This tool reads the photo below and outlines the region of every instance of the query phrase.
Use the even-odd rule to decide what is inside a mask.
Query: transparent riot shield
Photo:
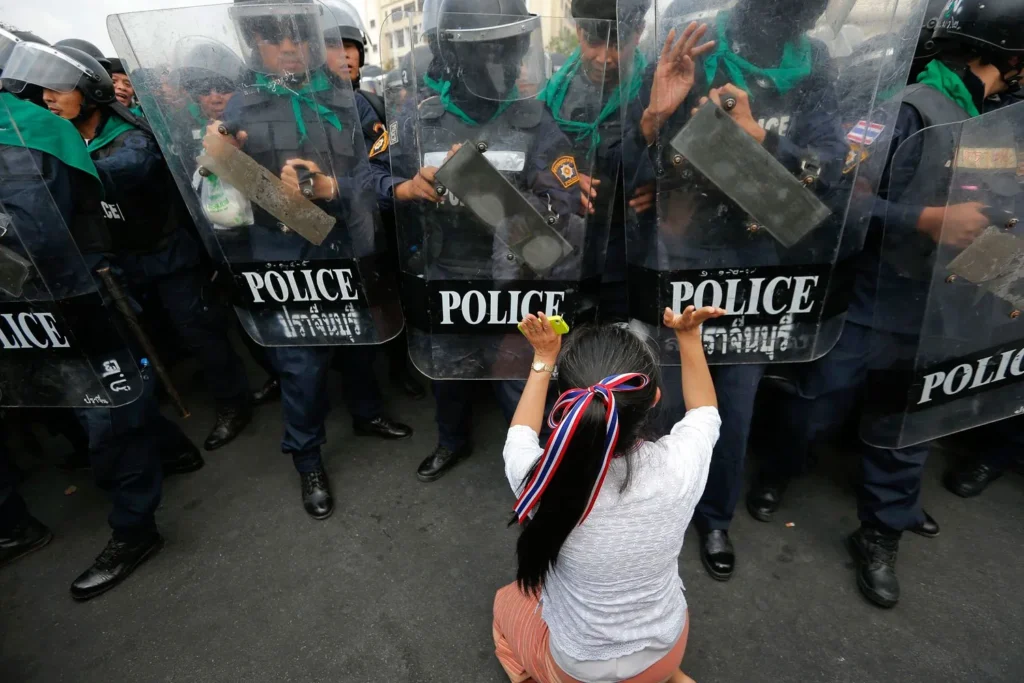
[[[704,325],[703,336],[709,364],[806,362],[827,354],[839,337],[849,296],[853,257],[861,248],[880,171],[862,172],[869,157],[883,161],[892,123],[885,114],[897,104],[884,105],[877,95],[879,82],[902,87],[912,57],[912,44],[901,41],[910,26],[919,29],[924,2],[792,0],[713,2],[709,0],[657,0],[646,16],[632,68],[646,70],[640,108],[624,109],[623,151],[627,198],[644,188],[654,191],[654,203],[639,213],[626,206],[630,312],[637,325],[659,341],[663,363],[678,364],[673,336],[659,326],[664,307],[715,305],[727,309],[727,315]],[[684,34],[692,24],[705,33],[694,42],[693,69],[687,72]],[[857,45],[872,39],[882,43],[881,49],[851,60]],[[659,71],[676,74],[675,83],[654,76]],[[620,27],[625,20],[620,2]]]
[[[323,35],[322,15],[327,9],[310,2],[220,5],[111,15],[107,27],[121,59],[146,76],[135,83],[138,97],[210,253],[223,268],[239,318],[252,338],[264,346],[350,345],[383,343],[400,333],[403,324],[397,284],[376,206],[375,184],[386,166],[368,157],[355,97],[347,74],[333,73]]]
[[[11,95],[0,93],[0,127],[4,132],[0,144],[0,349],[0,407],[39,407],[110,408],[128,404],[141,396],[143,385],[139,369],[121,332],[122,325],[105,303],[92,270],[79,251],[47,182],[55,183],[54,177],[45,178],[30,149],[41,137],[22,133],[10,106],[36,106],[15,101]],[[53,172],[74,174],[83,182],[92,178],[68,167]]]
[[[1020,315],[1024,307],[1024,235],[1018,226],[1024,201],[1021,183],[1021,142],[1024,138],[1024,108],[1013,104],[957,124],[929,127],[903,142],[893,157],[893,169],[916,169],[899,193],[889,197],[875,297],[871,350],[862,438],[872,445],[897,449],[1024,413],[1024,324]]]
[[[601,236],[589,230],[589,214],[581,200],[581,175],[592,176],[594,153],[580,154],[537,95],[548,86],[543,33],[546,26],[572,26],[568,21],[555,17],[441,14],[435,23],[421,14],[393,13],[381,28],[384,36],[422,25],[434,47],[425,54],[415,49],[400,60],[401,76],[385,89],[391,169],[397,183],[410,178],[426,189],[415,198],[394,203],[411,359],[428,377],[444,379],[515,379],[527,376],[534,355],[516,325],[529,312],[561,316],[573,327],[595,318],[603,252]],[[599,84],[580,95],[580,107],[600,111],[603,90]]]

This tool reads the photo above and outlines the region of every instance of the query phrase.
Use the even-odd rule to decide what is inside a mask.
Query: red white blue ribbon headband
[[[647,386],[651,380],[641,373],[628,373],[605,378],[599,383],[587,389],[570,389],[561,395],[550,413],[548,421],[553,430],[540,461],[517,503],[514,510],[520,524],[524,523],[555,475],[582,416],[595,396],[606,404],[606,433],[602,465],[583,514],[578,524],[582,524],[592,509],[603,484],[616,449],[619,433],[619,423],[614,392],[639,390]]]

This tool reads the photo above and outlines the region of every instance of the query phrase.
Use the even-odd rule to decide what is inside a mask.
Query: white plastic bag
[[[204,177],[199,177],[198,181],[201,185],[200,198],[203,211],[208,220],[217,228],[228,229],[252,225],[254,221],[252,206],[251,202],[239,191],[231,185],[221,180],[213,173]]]

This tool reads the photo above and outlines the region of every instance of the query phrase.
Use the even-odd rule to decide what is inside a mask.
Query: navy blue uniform
[[[162,483],[161,453],[176,453],[190,446],[178,427],[160,414],[154,392],[156,379],[145,369],[142,373],[144,383],[142,397],[123,407],[76,409],[75,413],[88,435],[90,461],[98,485],[112,495],[113,507],[108,519],[116,539],[132,541],[155,530],[155,512],[161,499]],[[27,184],[6,176],[0,186],[0,201],[18,226],[19,234],[31,235],[39,244],[29,248],[44,254],[47,230],[62,230],[66,224],[85,253],[87,263],[95,267],[103,258],[87,247],[102,244],[88,218],[77,210],[76,201],[86,184],[85,175],[73,170],[49,154],[18,147],[0,146],[0,164],[9,168],[38,169],[47,191],[44,195],[37,175],[30,176]],[[6,454],[0,453],[0,506],[7,512],[25,506],[14,491],[14,475],[6,460]],[[89,286],[85,283],[65,283],[69,294]]]
[[[946,206],[947,196],[908,199],[903,196],[915,180],[924,152],[925,136],[915,135],[927,127],[921,113],[912,105],[904,101],[895,120],[891,146],[863,251],[858,258],[853,296],[842,335],[830,354],[801,368],[791,394],[773,398],[772,413],[778,412],[767,441],[765,465],[769,473],[789,478],[802,472],[812,442],[843,424],[856,408],[868,371],[883,356],[897,349],[916,348],[928,291],[928,280],[901,276],[881,257],[883,233],[908,235],[912,239],[931,240],[917,233],[917,222],[925,206],[919,199],[927,199],[928,206]],[[921,481],[930,445],[922,444],[900,449],[884,449],[861,444],[863,484],[858,497],[858,516],[864,524],[898,532],[918,526],[925,520],[920,504]],[[980,111],[999,104],[983,100],[984,85],[970,72],[964,79]],[[1004,442],[1011,430],[1007,421],[979,429]],[[948,187],[940,181],[935,186]]]
[[[104,210],[112,237],[117,266],[122,270],[130,288],[154,288],[186,346],[198,357],[211,392],[220,406],[241,407],[249,400],[249,388],[244,366],[232,347],[227,334],[228,314],[204,288],[209,284],[202,270],[200,248],[184,229],[182,222],[188,219],[155,139],[145,131],[132,129],[119,134],[110,144],[90,151],[106,190]]]
[[[258,206],[253,205],[255,224],[248,229],[247,253],[237,255],[240,260],[263,262],[320,257],[329,250],[344,258],[359,258],[374,252],[378,246],[370,165],[355,158],[354,135],[359,134],[343,123],[340,130],[326,122],[323,126],[305,104],[301,110],[307,130],[305,138],[299,134],[291,99],[251,86],[236,93],[225,108],[224,122],[247,133],[244,151],[277,176],[288,159],[299,158],[315,161],[326,174],[335,168],[338,194],[330,200],[315,203],[333,216],[345,230],[334,229],[320,247],[316,247],[297,234],[283,231],[277,220]],[[281,446],[283,452],[291,455],[298,472],[315,472],[322,467],[321,448],[326,442],[325,420],[329,410],[327,375],[331,364],[332,346],[274,346],[264,350],[280,382],[285,428]],[[339,348],[339,361],[345,381],[349,409],[355,418],[372,419],[381,415],[382,402],[372,369],[372,351],[366,347]],[[328,89],[316,94],[316,102],[335,113],[341,123],[353,120],[354,97],[341,90]]]
[[[763,231],[745,240],[746,215],[711,186],[695,200],[694,214],[687,224],[693,228],[673,241],[673,235],[657,230],[655,210],[639,218],[637,234],[631,236],[631,263],[666,270],[656,260],[667,257],[669,269],[689,270],[720,266],[777,266],[786,263],[830,263],[840,225],[825,223],[797,246],[782,253],[774,239]],[[803,162],[812,156],[818,160],[822,169],[814,190],[827,205],[832,196],[845,200],[847,194],[833,191],[840,183],[847,146],[839,117],[840,107],[834,90],[834,68],[825,46],[811,39],[811,73],[785,93],[780,93],[768,79],[748,77],[751,113],[766,134],[763,146],[787,169],[797,175]],[[702,498],[695,511],[694,522],[702,532],[728,529],[739,497],[756,393],[767,366],[757,363],[711,366],[723,424]],[[712,84],[700,77],[688,98],[661,131],[661,139],[648,149],[636,115],[628,122],[623,143],[623,157],[626,168],[627,190],[665,176],[672,165],[669,141],[672,132],[682,127],[702,95],[728,81],[721,68]],[[684,408],[678,373],[666,373],[664,415],[673,423]],[[650,80],[640,98],[649,102]]]
[[[580,203],[578,186],[562,187],[552,170],[553,161],[572,153],[571,145],[548,112],[535,100],[516,102],[488,122],[485,128],[490,150],[519,152],[524,155],[523,169],[509,173],[514,185],[541,210],[561,216],[568,216],[577,212]],[[506,260],[504,255],[495,253],[499,243],[479,228],[475,218],[466,218],[466,208],[446,201],[416,216],[424,225],[398,225],[399,230],[428,237],[422,247],[433,255],[428,264],[406,265],[407,273],[427,267],[429,279],[467,279],[495,277],[515,278],[516,274],[499,272]],[[438,97],[423,101],[396,125],[398,140],[390,139],[393,184],[416,175],[421,165],[440,165],[418,158],[417,150],[443,158],[453,144],[479,137],[479,129],[445,110]],[[475,398],[472,385],[469,381],[446,380],[433,382],[440,445],[452,451],[460,450],[468,444],[471,435],[472,409]],[[480,377],[473,371],[488,363],[489,354],[501,353],[501,349],[480,349],[476,340],[455,335],[436,335],[425,343],[438,345],[437,351],[453,359],[461,359],[458,363],[468,377]],[[504,414],[509,419],[518,403],[522,382],[497,382],[495,389]],[[411,246],[413,239],[399,239],[400,244]],[[425,342],[413,335],[413,344]]]

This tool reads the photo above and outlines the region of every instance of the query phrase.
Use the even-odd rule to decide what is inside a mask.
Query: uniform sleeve
[[[849,147],[841,123],[840,107],[834,85],[835,67],[822,46],[815,57],[819,72],[813,87],[815,99],[806,101],[814,106],[814,110],[796,118],[794,129],[784,138],[774,131],[767,131],[763,146],[792,173],[800,173],[803,162],[812,156],[817,157],[821,171],[817,186],[820,191],[827,191],[841,181],[843,168]]]
[[[370,183],[376,198],[378,208],[383,211],[392,210],[394,201],[394,186],[405,180],[392,177],[389,159],[390,136],[386,127],[370,104],[362,97],[357,94],[357,102],[365,146],[369,159]]]
[[[122,146],[112,154],[104,158],[94,160],[97,170],[107,192],[112,195],[133,191],[154,181],[152,174],[165,163],[155,139],[144,131],[136,130],[125,133]]]
[[[506,477],[514,494],[519,497],[528,474],[543,454],[538,435],[533,429],[524,425],[515,425],[508,430],[506,441],[503,451]]]
[[[563,217],[576,213],[580,206],[579,173],[573,152],[572,144],[545,109],[544,117],[534,137],[527,177],[527,185],[533,192],[534,197],[529,199],[544,213],[549,213],[548,202],[554,213]]]
[[[892,227],[906,234],[915,231],[921,214],[925,207],[900,201],[901,196],[912,181],[923,152],[921,136],[914,137],[924,126],[923,121],[915,108],[907,104],[901,104],[880,185],[880,190],[872,212],[873,223]]]

